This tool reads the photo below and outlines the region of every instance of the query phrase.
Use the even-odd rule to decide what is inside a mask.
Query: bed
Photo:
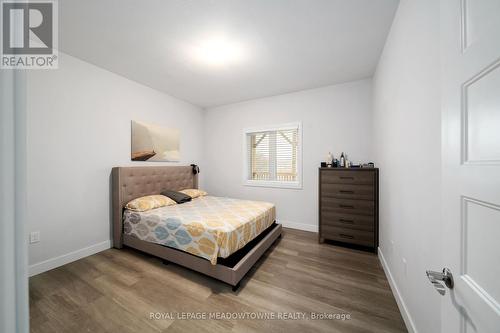
[[[141,213],[124,210],[126,203],[136,198],[153,194],[157,194],[166,189],[177,191],[186,188],[198,188],[198,176],[192,173],[192,166],[166,166],[162,167],[117,167],[112,170],[113,240],[114,248],[130,247],[194,270],[229,284],[236,290],[242,278],[281,234],[281,225],[275,223],[275,212],[274,205],[264,202],[241,200],[208,196],[197,198],[188,203],[164,207]]]

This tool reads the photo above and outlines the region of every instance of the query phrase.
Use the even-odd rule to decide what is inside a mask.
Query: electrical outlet
[[[30,243],[35,243],[40,242],[40,231],[34,231],[36,232],[31,232],[30,235]]]
[[[403,268],[405,277],[406,275],[407,277],[407,262],[405,258],[402,258]]]

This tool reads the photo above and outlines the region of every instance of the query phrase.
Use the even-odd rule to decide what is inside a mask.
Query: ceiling
[[[60,49],[64,52],[131,79],[202,107],[209,107],[371,77],[374,73],[399,0],[165,0],[64,0],[59,2],[59,19]],[[236,44],[239,49],[238,61],[213,64],[201,61],[192,54],[193,46],[205,40],[221,37]]]

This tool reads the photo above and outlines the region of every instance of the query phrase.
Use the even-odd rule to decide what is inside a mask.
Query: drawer
[[[328,239],[347,243],[360,245],[374,247],[374,233],[372,232],[363,231],[350,229],[333,227],[329,226],[322,226],[321,233],[321,237]]]
[[[358,171],[337,169],[333,169],[331,170],[321,170],[321,182],[324,184],[356,184],[373,185],[375,181],[375,171],[364,171],[356,170]]]
[[[361,215],[343,214],[331,212],[321,212],[321,225],[324,226],[340,227],[343,228],[360,230],[367,231],[373,231],[375,227],[375,221],[373,216]]]
[[[331,197],[343,199],[352,199],[373,200],[375,195],[373,185],[362,185],[344,184],[340,184],[326,183],[321,185],[321,195],[324,197]]]
[[[347,214],[366,215],[373,216],[375,209],[375,201],[362,200],[342,199],[327,197],[321,197],[321,214],[328,212],[333,212]]]

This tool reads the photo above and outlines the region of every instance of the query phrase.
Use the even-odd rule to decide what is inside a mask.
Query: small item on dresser
[[[327,167],[327,163],[325,162],[321,162],[321,166],[322,168]]]
[[[339,161],[338,159],[334,159],[333,164],[332,162],[332,167],[336,167],[335,168],[339,167]]]
[[[343,152],[342,151],[340,158],[339,168],[340,166],[341,168],[345,167],[345,157]]]
[[[374,168],[374,163],[372,162],[368,162],[370,163],[365,163],[360,166],[363,168]]]
[[[328,167],[332,167],[333,159],[334,159],[332,154],[330,153],[332,152],[328,152],[326,159],[327,168]]]

